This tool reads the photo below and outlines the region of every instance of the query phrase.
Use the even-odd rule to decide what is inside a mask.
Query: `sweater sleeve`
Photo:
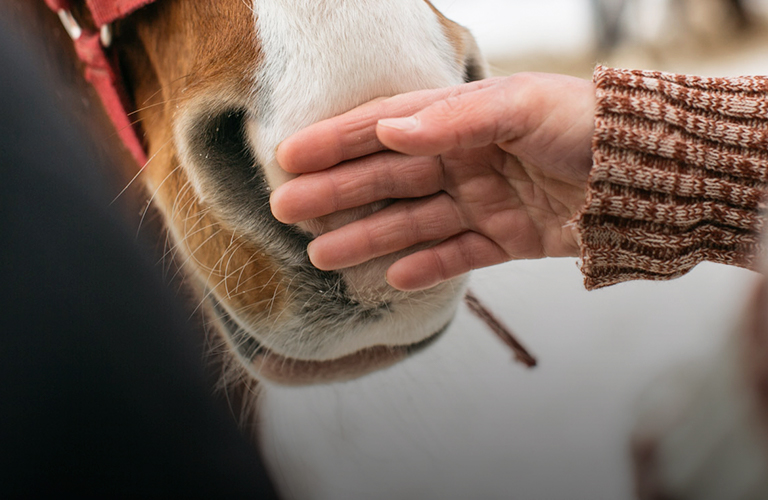
[[[759,214],[768,179],[768,77],[704,78],[655,72],[612,69],[598,66],[593,77],[597,91],[593,160],[585,205],[575,220],[581,243],[581,268],[588,290],[634,279],[666,280],[683,275],[701,261],[709,261],[753,268],[760,252],[760,237],[763,221]]]

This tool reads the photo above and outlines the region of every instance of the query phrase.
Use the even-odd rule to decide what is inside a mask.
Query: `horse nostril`
[[[244,109],[231,108],[212,113],[199,112],[184,121],[189,124],[182,133],[182,142],[185,147],[182,162],[196,181],[196,186],[202,198],[215,207],[219,214],[231,222],[248,220],[254,218],[254,212],[268,197],[261,175],[261,169],[249,144],[245,128],[247,113]]]
[[[193,151],[199,157],[204,157],[207,163],[230,168],[234,165],[247,165],[249,168],[253,166],[252,155],[247,144],[245,133],[245,118],[246,112],[242,110],[229,110],[208,117],[194,132],[195,136],[190,142],[197,151]]]
[[[477,58],[473,57],[468,57],[464,62],[464,70],[463,79],[465,83],[468,83],[484,79],[486,76],[486,72],[482,64]]]

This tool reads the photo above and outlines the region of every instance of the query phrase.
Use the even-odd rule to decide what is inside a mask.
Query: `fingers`
[[[386,112],[387,106],[382,98],[365,104],[345,114],[313,124],[284,140],[278,147],[276,154],[276,160],[281,167],[288,172],[298,174],[322,170],[346,160],[372,154],[386,149],[376,137],[375,128],[378,117]]]
[[[419,243],[442,240],[466,230],[453,201],[447,194],[442,193],[429,198],[396,203],[368,217],[351,223],[336,230],[318,237],[309,245],[308,252],[311,263],[322,270],[334,270],[353,266],[375,258],[408,248]]]
[[[458,95],[435,102],[409,117],[379,120],[376,131],[378,138],[384,146],[405,154],[423,156],[440,154],[455,148],[469,149],[512,140],[521,135],[525,127],[527,120],[519,115],[517,103],[526,99],[522,92],[511,92],[508,86],[498,85]]]
[[[319,122],[296,133],[281,143],[276,153],[277,161],[282,168],[289,172],[298,174],[322,170],[347,160],[375,153],[386,149],[376,136],[376,126],[378,121],[383,118],[407,116],[439,100],[495,85],[500,79],[488,79],[454,87],[416,91],[385,99],[381,98],[362,105],[342,115]]]
[[[270,202],[273,214],[279,221],[290,224],[326,215],[334,212],[364,205],[389,198],[416,198],[435,194],[443,188],[443,173],[441,164],[437,157],[412,157],[390,152],[385,152],[363,158],[352,162],[347,162],[324,172],[306,174],[290,181],[273,192]]]
[[[387,281],[394,288],[405,291],[412,291],[426,289],[472,270],[498,264],[509,260],[509,256],[492,240],[480,234],[473,232],[464,232],[431,248],[414,253],[399,260],[390,267],[387,273]]]

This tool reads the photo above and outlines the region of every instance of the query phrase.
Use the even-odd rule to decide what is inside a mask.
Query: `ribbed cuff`
[[[662,280],[681,276],[703,260],[752,268],[760,249],[759,233],[763,225],[759,212],[768,181],[768,77],[705,78],[654,72],[620,70],[597,66],[593,77],[596,87],[595,134],[593,138],[593,167],[589,178],[586,204],[575,220],[581,239],[581,268],[588,290],[634,279]]]

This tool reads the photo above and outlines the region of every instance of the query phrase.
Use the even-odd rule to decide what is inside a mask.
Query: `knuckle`
[[[448,268],[444,259],[441,253],[437,247],[433,247],[427,250],[429,252],[435,273],[440,282],[449,279],[449,275]]]
[[[430,123],[439,126],[444,126],[449,125],[458,119],[462,119],[462,108],[460,96],[453,96],[437,101],[426,109],[423,114]]]
[[[381,253],[384,243],[386,237],[382,230],[383,230],[383,226],[376,226],[372,227],[366,224],[364,231],[365,236],[363,239],[362,252],[371,256],[377,256]]]
[[[392,198],[401,198],[425,196],[441,190],[443,176],[440,170],[439,156],[433,157],[422,157],[413,159],[409,158],[388,172],[389,189],[387,195]]]
[[[412,228],[410,224],[404,223],[401,217],[389,218],[381,220],[367,226],[367,253],[377,256],[385,255],[400,248],[407,237],[405,233]]]
[[[326,189],[328,194],[326,198],[329,205],[328,208],[329,213],[338,212],[342,207],[343,203],[342,184],[339,180],[333,179],[328,179],[326,182]]]
[[[423,231],[422,233],[421,219],[417,211],[417,204],[409,203],[405,205],[403,213],[403,218],[406,223],[401,227],[407,227],[410,238],[415,241],[421,241]]]
[[[404,197],[401,192],[401,183],[405,187],[410,186],[409,179],[403,177],[407,172],[403,172],[402,169],[396,167],[394,168],[384,168],[377,170],[377,189],[380,190],[384,198],[400,198]]]
[[[432,158],[433,165],[430,170],[434,172],[435,178],[435,185],[442,189],[446,184],[446,178],[447,178],[445,161],[442,155],[438,155]]]
[[[466,272],[476,268],[475,263],[476,263],[475,254],[470,243],[470,238],[465,235],[458,238],[456,243],[460,264],[461,271]]]

